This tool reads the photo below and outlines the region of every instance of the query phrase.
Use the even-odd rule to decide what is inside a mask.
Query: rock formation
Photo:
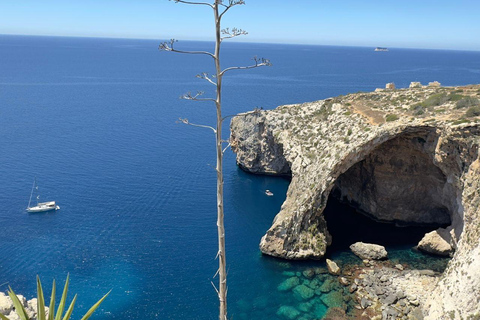
[[[291,181],[284,204],[260,243],[260,249],[265,254],[290,259],[318,259],[323,257],[331,239],[326,222],[322,214],[329,196],[337,197],[373,219],[404,225],[427,225],[450,228],[451,236],[448,243],[455,251],[443,278],[434,288],[433,299],[424,305],[427,319],[441,319],[443,315],[453,312],[453,316],[466,318],[480,312],[480,245],[479,205],[480,201],[480,163],[478,149],[480,138],[480,85],[460,87],[427,87],[354,94],[298,105],[289,105],[234,118],[231,124],[231,145],[237,156],[237,164],[245,170],[257,174],[290,175]]]
[[[4,315],[9,319],[16,320],[21,318],[18,315],[15,310],[13,300],[6,294],[0,291],[0,314]],[[25,310],[29,319],[33,320],[37,320],[37,297],[27,301],[25,297],[21,295],[17,295]],[[48,307],[45,307],[46,314],[48,315]]]
[[[444,256],[449,256],[453,254],[454,250],[451,244],[451,235],[448,229],[439,228],[437,230],[427,233],[418,244],[418,249],[432,254]]]
[[[374,260],[379,260],[386,259],[388,255],[387,251],[386,251],[385,247],[378,245],[374,244],[370,244],[361,242],[358,242],[351,245],[350,248],[354,254],[361,258],[361,259]]]

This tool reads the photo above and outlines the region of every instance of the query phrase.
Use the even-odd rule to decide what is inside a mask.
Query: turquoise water
[[[96,315],[95,319],[215,319],[218,301],[210,283],[216,270],[215,175],[210,165],[215,161],[211,132],[175,124],[179,117],[189,118],[192,122],[213,124],[213,106],[178,100],[178,96],[190,90],[211,92],[210,87],[193,77],[197,73],[211,70],[210,61],[204,57],[180,56],[157,51],[158,41],[131,40],[0,36],[0,254],[0,290],[7,290],[7,284],[28,297],[35,295],[35,276],[39,273],[46,287],[54,278],[61,283],[70,272],[72,293],[79,293],[76,318],[108,290],[114,290]],[[268,109],[284,104],[316,100],[357,91],[370,91],[391,81],[404,88],[412,81],[439,81],[445,85],[480,83],[480,53],[447,51],[391,49],[389,53],[375,53],[372,48],[239,44],[226,43],[224,65],[248,64],[254,55],[270,58],[275,66],[231,74],[225,81],[224,114],[231,114],[261,107]],[[315,307],[303,306],[306,317],[320,316],[327,308],[320,294],[301,302],[292,290],[278,291],[280,284],[305,269],[323,267],[325,262],[289,262],[262,256],[257,246],[284,200],[289,181],[281,178],[255,176],[244,173],[236,167],[234,155],[228,152],[225,159],[226,228],[229,276],[229,313],[236,319],[281,319],[294,308],[300,310],[300,304],[314,302]],[[32,181],[36,175],[43,200],[56,200],[62,209],[55,213],[25,214]],[[406,243],[390,248],[391,258],[420,263],[427,260]],[[340,250],[328,253],[342,265],[360,262],[348,252]],[[209,49],[212,44],[201,42],[184,42],[184,49]],[[274,191],[275,197],[264,196],[265,188]],[[329,276],[318,274],[323,284]]]

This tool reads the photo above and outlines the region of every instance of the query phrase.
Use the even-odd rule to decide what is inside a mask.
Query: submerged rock
[[[307,269],[302,272],[303,276],[308,279],[311,279],[315,277],[315,270],[313,269]]]
[[[308,300],[312,298],[315,294],[314,290],[302,284],[297,286],[293,289],[294,297],[298,300]]]
[[[345,308],[345,306],[342,292],[338,291],[333,291],[329,293],[322,296],[321,299],[324,304],[330,308],[338,307],[339,308]]]
[[[281,306],[278,310],[276,314],[281,317],[292,320],[297,318],[301,313],[300,311],[299,311],[295,308],[291,306]]]
[[[351,245],[350,248],[354,254],[361,258],[361,259],[378,260],[382,260],[387,258],[388,254],[384,246],[379,245],[360,242],[358,242]]]
[[[300,279],[297,277],[292,277],[283,281],[277,288],[280,291],[286,291],[290,290],[296,286],[300,284]]]
[[[328,278],[330,279],[326,279],[321,286],[320,285],[319,291],[323,293],[327,293],[339,287],[338,284],[338,282],[334,279]]]

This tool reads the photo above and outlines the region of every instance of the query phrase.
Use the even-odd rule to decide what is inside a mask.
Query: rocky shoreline
[[[6,294],[0,291],[0,313],[6,317],[11,320],[19,320],[21,319],[15,311],[15,308],[12,299]],[[17,295],[25,310],[29,319],[33,320],[37,320],[37,298],[34,298],[28,301],[23,295]],[[48,312],[48,307],[45,307],[46,312]]]
[[[322,213],[330,196],[334,196],[375,220],[400,225],[427,225],[439,228],[432,234],[427,234],[418,246],[425,251],[452,257],[446,271],[424,295],[428,300],[420,306],[426,319],[456,319],[480,316],[480,223],[480,161],[479,157],[480,131],[480,85],[456,87],[441,87],[438,82],[432,82],[428,87],[413,82],[410,88],[396,89],[392,86],[375,92],[351,94],[304,104],[281,106],[273,110],[261,111],[232,119],[231,128],[231,145],[237,156],[237,164],[246,171],[258,174],[288,175],[292,178],[284,204],[260,243],[260,249],[265,254],[288,259],[321,259],[332,240]]]

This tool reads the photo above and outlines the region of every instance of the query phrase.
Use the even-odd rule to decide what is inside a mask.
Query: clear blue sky
[[[225,17],[223,27],[238,27],[248,31],[249,35],[236,41],[338,45],[452,49],[467,50],[480,50],[480,0],[381,0],[246,0],[246,5],[233,8]],[[0,0],[0,34],[48,35],[128,38],[200,40],[212,40],[213,23],[210,8],[203,6],[192,6],[165,0]]]

